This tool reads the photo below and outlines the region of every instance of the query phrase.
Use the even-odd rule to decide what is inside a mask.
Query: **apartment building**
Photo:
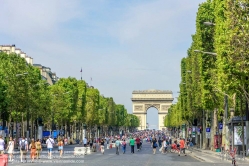
[[[33,65],[33,66],[38,68],[39,69],[43,80],[46,80],[49,85],[52,85],[56,83],[59,79],[56,75],[56,73],[52,72],[50,68],[48,67],[43,66],[39,64],[33,64],[33,58],[29,57],[26,53],[21,50],[21,49],[15,47],[17,46],[13,45],[0,45],[0,51],[4,52],[8,54],[13,53],[15,53],[26,60],[27,63]]]
[[[34,65],[33,64],[33,58],[28,56],[26,53],[21,50],[22,49],[16,48],[16,46],[14,45],[0,45],[0,51],[4,52],[8,54],[12,53],[16,53],[16,54],[20,55],[20,57],[24,58],[28,64]]]
[[[52,85],[56,83],[59,79],[56,75],[56,73],[53,73],[51,70],[51,68],[43,66],[40,64],[35,64],[32,66],[39,68],[40,71],[42,76],[42,79],[46,80],[49,85]]]

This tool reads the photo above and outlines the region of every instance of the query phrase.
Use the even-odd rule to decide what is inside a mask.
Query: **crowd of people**
[[[136,152],[134,150],[136,145],[137,152],[138,151],[140,151],[142,147],[143,142],[147,143],[146,142],[151,144],[152,149],[152,153],[155,154],[157,149],[163,154],[165,154],[169,152],[174,153],[178,153],[178,155],[182,154],[186,155],[185,150],[185,149],[193,146],[193,142],[189,139],[185,140],[184,138],[174,138],[170,136],[163,132],[147,131],[139,131],[132,133],[128,133],[124,135],[120,136],[119,135],[113,136],[108,136],[101,138],[94,138],[88,139],[85,137],[82,142],[83,142],[84,146],[85,147],[89,146],[92,151],[93,152],[97,152],[98,147],[101,153],[104,154],[105,146],[106,144],[106,149],[110,149],[111,147],[112,149],[115,144],[116,152],[118,156],[121,148],[124,155],[126,153],[126,149],[127,143],[130,147],[132,155]]]
[[[152,150],[152,154],[156,154],[157,148],[163,155],[169,152],[174,153],[178,153],[179,157],[183,153],[186,157],[185,149],[193,146],[191,139],[178,138],[174,138],[167,134],[163,132],[149,131],[138,131],[133,133],[126,133],[123,135],[110,136],[106,136],[101,138],[91,138],[87,139],[86,137],[81,141],[78,146],[89,147],[92,152],[96,152],[99,150],[104,155],[106,149],[116,148],[116,154],[119,155],[121,149],[123,154],[125,154],[127,145],[129,145],[131,150],[130,153],[135,154],[135,145],[138,152],[142,149],[143,143],[147,143],[151,145]],[[31,162],[34,162],[35,159],[39,160],[41,152],[43,148],[42,144],[46,144],[45,145],[48,152],[48,159],[52,159],[52,154],[54,146],[57,145],[58,147],[59,157],[62,158],[63,152],[63,147],[68,144],[68,139],[62,137],[55,140],[49,136],[41,140],[40,139],[34,140],[35,139],[28,140],[24,136],[18,140],[18,147],[20,151],[20,159],[22,163],[24,159],[27,163],[27,155],[29,151],[30,153]],[[0,154],[3,154],[6,150],[9,155],[9,160],[13,162],[13,155],[15,146],[14,146],[16,142],[10,137],[7,143],[0,135]]]

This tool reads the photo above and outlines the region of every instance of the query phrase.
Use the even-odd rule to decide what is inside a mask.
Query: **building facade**
[[[52,85],[56,83],[59,79],[56,75],[57,74],[53,72],[52,73],[51,68],[43,66],[40,64],[33,64],[33,59],[20,49],[18,48],[13,44],[14,45],[0,45],[0,51],[8,54],[15,53],[26,60],[27,63],[36,67],[39,69],[43,80],[46,80],[49,85]]]
[[[4,52],[8,54],[15,53],[26,60],[27,63],[33,65],[33,58],[28,56],[26,53],[21,50],[21,49],[15,47],[17,46],[13,45],[0,45],[0,51]]]

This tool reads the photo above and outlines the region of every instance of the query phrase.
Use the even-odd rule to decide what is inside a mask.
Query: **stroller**
[[[170,150],[172,154],[173,152],[176,153],[176,152],[179,153],[180,151],[180,146],[175,143],[174,143],[171,145],[171,149]]]

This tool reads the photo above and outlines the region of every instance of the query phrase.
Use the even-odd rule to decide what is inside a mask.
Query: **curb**
[[[222,160],[219,154],[217,153],[212,153],[207,151],[203,151],[198,149],[193,149],[193,151],[195,151],[207,154],[212,156],[220,160]],[[243,159],[239,158],[235,160],[240,161],[249,162],[249,160],[247,157]],[[230,159],[226,160],[228,159],[224,159],[223,161],[228,161],[229,163]]]

